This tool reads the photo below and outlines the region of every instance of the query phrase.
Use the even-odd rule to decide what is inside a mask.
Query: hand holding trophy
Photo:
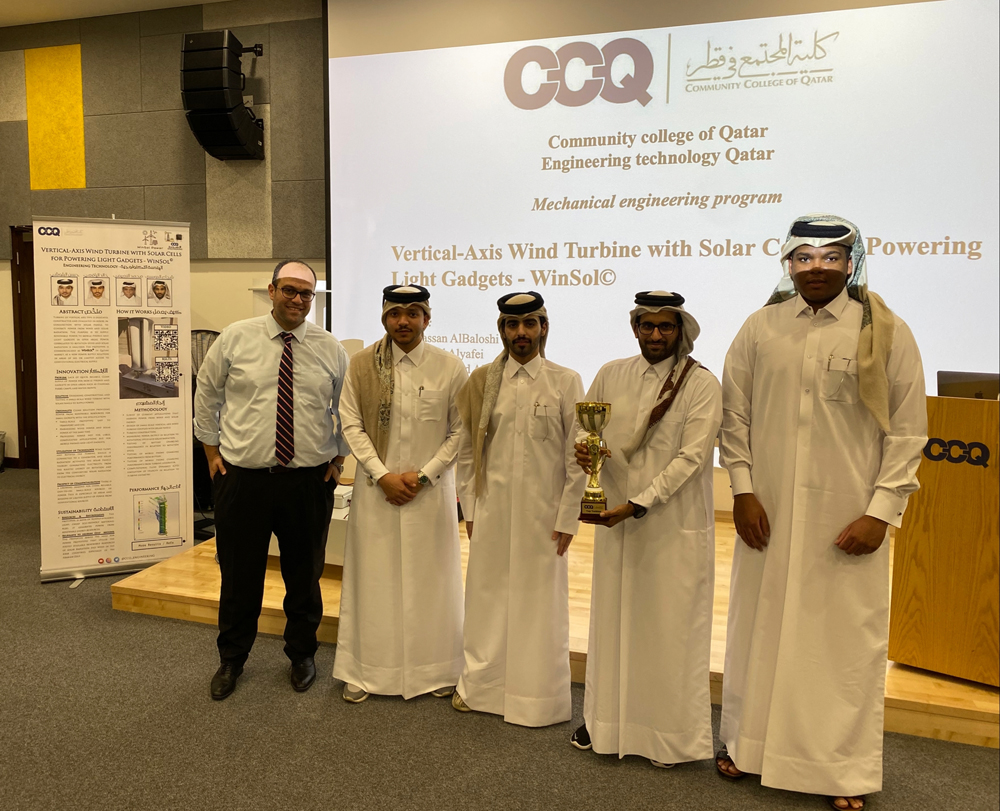
[[[587,402],[576,403],[577,416],[581,427],[588,432],[586,444],[590,457],[590,474],[581,504],[581,513],[578,519],[585,523],[607,525],[610,519],[601,517],[601,512],[607,510],[607,500],[599,481],[599,473],[603,465],[605,457],[601,452],[605,445],[600,434],[610,417],[611,403]]]

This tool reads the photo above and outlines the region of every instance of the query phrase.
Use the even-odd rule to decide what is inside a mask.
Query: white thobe
[[[600,474],[610,509],[631,500],[649,510],[641,519],[630,518],[612,527],[596,526],[584,718],[596,753],[633,754],[669,763],[711,758],[713,751],[710,685],[710,658],[714,588],[713,448],[722,418],[721,388],[715,377],[702,367],[692,372],[672,405],[628,463],[620,450],[647,420],[674,361],[673,357],[653,366],[641,356],[610,362],[598,372],[586,400],[611,403],[611,415],[603,434],[611,453]]]
[[[567,556],[558,556],[553,531],[576,535],[585,476],[575,460],[576,403],[583,399],[582,381],[577,373],[538,357],[523,365],[509,358],[490,421],[483,451],[483,486],[478,498],[462,498],[466,520],[475,521],[467,571],[464,666],[457,690],[471,709],[502,715],[507,722],[528,726],[544,726],[572,719],[569,633]],[[471,432],[465,425],[459,475],[464,488],[472,488],[475,476],[471,468]]]
[[[725,667],[721,737],[739,770],[760,774],[763,786],[846,797],[880,790],[882,779],[882,742],[889,599],[889,545],[885,542],[873,555],[849,556],[834,545],[838,535],[852,522],[866,513],[899,527],[909,495],[918,488],[916,473],[927,427],[923,370],[917,346],[907,325],[895,315],[895,335],[888,364],[890,432],[884,433],[859,396],[857,350],[863,307],[844,292],[817,313],[799,297],[760,309],[747,320],[727,354],[723,380],[724,418],[721,451],[736,494],[754,492],[766,512],[772,533],[765,551],[755,551],[738,540],[733,560]]]
[[[348,523],[334,677],[361,687],[372,693],[411,697],[456,684],[461,671],[463,608],[461,561],[453,464],[458,452],[461,422],[454,399],[468,377],[464,364],[454,355],[422,342],[407,355],[393,343],[393,389],[389,438],[384,462],[379,459],[372,441],[362,426],[360,394],[348,375],[340,405],[343,432],[359,464]],[[430,480],[411,502],[401,507],[389,504],[377,482],[384,474],[423,470]]]

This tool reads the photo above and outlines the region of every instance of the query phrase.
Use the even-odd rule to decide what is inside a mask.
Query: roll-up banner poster
[[[190,547],[193,541],[189,225],[185,223],[63,218],[33,218],[40,462],[41,580],[48,581],[137,570]]]

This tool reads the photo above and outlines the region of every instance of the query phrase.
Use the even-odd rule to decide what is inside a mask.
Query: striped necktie
[[[281,336],[284,342],[284,347],[280,362],[278,384],[276,423],[276,455],[279,465],[287,466],[294,456],[293,391],[293,355],[292,344],[293,334],[289,332],[282,332]]]

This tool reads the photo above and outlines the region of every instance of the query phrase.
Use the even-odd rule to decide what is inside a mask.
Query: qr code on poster
[[[175,358],[156,358],[155,363],[155,371],[154,376],[156,380],[162,383],[169,383],[176,384],[179,377],[179,361]]]
[[[174,351],[178,350],[178,325],[154,325],[153,329],[154,351]]]

